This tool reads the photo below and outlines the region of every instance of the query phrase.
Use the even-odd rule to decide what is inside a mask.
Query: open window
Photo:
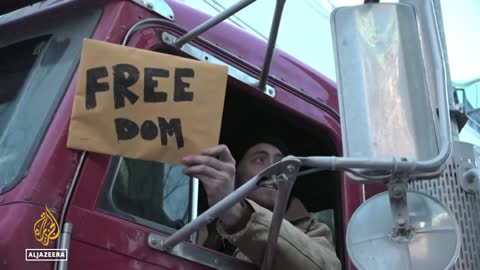
[[[328,130],[323,128],[321,124],[314,121],[289,108],[283,107],[269,97],[256,90],[252,92],[239,89],[230,86],[227,91],[223,116],[220,142],[229,146],[237,144],[253,136],[275,136],[284,142],[289,152],[285,155],[306,156],[336,156],[338,148]],[[298,177],[291,194],[299,199],[316,220],[327,224],[332,231],[338,256],[342,259],[343,249],[343,228],[341,216],[342,203],[341,198],[340,173],[332,171],[323,171]],[[199,201],[201,206],[203,200],[200,192]]]
[[[283,108],[270,98],[265,95],[229,86],[226,95],[220,140],[220,143],[235,148],[235,144],[242,144],[242,140],[252,141],[251,136],[266,137],[275,137],[283,141],[287,147],[289,152],[284,155],[307,156],[333,156],[338,155],[336,146],[328,131],[321,128],[321,124],[310,121],[289,109]],[[298,177],[291,194],[300,200],[315,220],[326,224],[332,232],[337,253],[342,262],[343,254],[343,229],[341,213],[342,208],[340,182],[340,173],[332,171],[322,171]],[[213,249],[219,249],[230,256],[236,248],[222,241],[220,236],[215,231],[215,224],[211,222],[208,226],[208,236],[205,231],[199,233],[201,244]],[[199,193],[199,215],[208,209],[208,204],[206,194],[200,184]]]

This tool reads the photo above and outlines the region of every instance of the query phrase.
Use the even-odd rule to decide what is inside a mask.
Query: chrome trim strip
[[[362,197],[364,203],[366,200],[366,189],[365,184],[362,184]]]
[[[157,14],[169,20],[174,21],[175,19],[174,13],[172,9],[165,0],[131,0],[132,2],[152,11]]]
[[[184,52],[193,57],[201,61],[205,61],[210,63],[228,66],[228,74],[232,77],[249,85],[255,88],[257,88],[259,80],[234,67],[211,55],[189,44],[184,44],[180,49]],[[167,32],[162,32],[161,36],[164,43],[174,46],[177,39],[177,37]],[[262,90],[265,94],[271,97],[275,97],[276,93],[275,88],[270,85],[266,85],[265,90]]]
[[[193,220],[197,218],[198,212],[198,201],[199,183],[199,179],[194,177],[191,182],[191,206],[190,204],[191,210],[191,215],[190,220]],[[190,240],[194,243],[196,243],[197,236],[197,232],[195,232],[195,233],[191,235]]]
[[[63,239],[66,235],[63,234],[64,231],[67,231],[68,227],[70,227],[74,225],[68,226],[67,224],[69,223],[63,224],[65,219],[66,213],[70,204],[71,198],[80,174],[82,168],[86,158],[86,151],[82,151],[76,169],[65,198],[65,202],[60,216],[60,223],[59,221],[60,228],[59,228],[62,233],[58,240],[57,241],[57,248],[61,248],[62,243],[66,240]],[[61,264],[60,264],[56,261],[55,261],[53,270],[54,269],[62,270],[61,269]]]
[[[71,198],[80,174],[82,168],[86,158],[86,153],[87,152],[83,151],[80,157],[73,177],[66,196],[64,205],[60,218],[60,231],[64,230],[63,229],[63,225],[65,218],[66,213],[70,203]],[[57,240],[57,247],[59,247],[61,240],[60,238],[58,242]]]

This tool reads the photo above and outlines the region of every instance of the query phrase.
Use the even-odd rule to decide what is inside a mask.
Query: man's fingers
[[[192,177],[199,178],[203,185],[208,196],[209,205],[211,206],[221,200],[226,196],[231,193],[234,188],[235,174],[235,162],[228,149],[225,145],[219,145],[205,150],[199,155],[190,156],[184,157],[183,162],[185,166],[183,173]]]
[[[221,144],[204,150],[200,154],[205,155],[213,157],[217,157],[221,160],[227,162],[229,162],[235,164],[235,160],[232,156],[231,152],[230,151],[226,145]]]
[[[194,156],[188,156],[183,159],[183,164],[189,167],[192,167],[198,165],[205,165],[213,168],[220,171],[224,171],[230,174],[234,174],[235,172],[235,168],[233,164],[224,162],[210,156],[202,155],[196,155]]]

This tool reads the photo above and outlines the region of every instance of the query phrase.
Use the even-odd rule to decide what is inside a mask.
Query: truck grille
[[[476,270],[480,269],[480,194],[465,193],[460,184],[461,177],[464,172],[462,166],[469,159],[474,162],[473,146],[469,144],[463,143],[455,142],[453,152],[447,167],[442,176],[437,179],[428,181],[417,181],[409,183],[409,189],[415,190],[427,193],[441,201],[455,216],[462,231],[462,244],[459,258],[455,265],[450,269],[455,270]]]

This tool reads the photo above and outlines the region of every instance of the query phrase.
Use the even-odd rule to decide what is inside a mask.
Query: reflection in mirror
[[[345,157],[391,158],[400,156],[424,161],[436,157],[439,152],[436,138],[434,114],[429,110],[431,106],[428,94],[424,63],[421,52],[420,40],[416,22],[415,12],[411,6],[402,4],[368,4],[359,6],[338,8],[332,14],[332,30],[337,71],[337,77],[342,125],[342,132]]]
[[[460,252],[461,242],[461,233],[460,228],[454,215],[436,199],[421,192],[407,191],[407,202],[409,206],[409,216],[416,234],[412,241],[395,241],[389,237],[392,226],[392,219],[384,217],[390,216],[389,192],[381,193],[371,198],[359,207],[352,216],[347,232],[347,249],[353,261],[359,269],[372,270],[381,270],[386,269],[393,270],[416,269],[448,269],[454,264]]]
[[[479,78],[466,82],[453,82],[453,86],[455,90],[455,101],[457,108],[466,118],[467,123],[462,128],[459,135],[459,140],[465,142],[480,146],[480,78]]]

